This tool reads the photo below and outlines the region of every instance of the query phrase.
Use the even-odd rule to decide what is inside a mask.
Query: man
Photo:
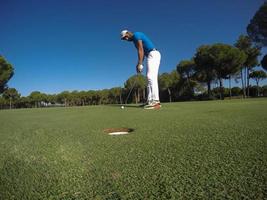
[[[134,32],[134,33],[127,30],[123,30],[121,33],[121,39],[126,41],[133,42],[137,50],[138,56],[138,61],[136,67],[136,69],[137,73],[141,73],[143,68],[143,62],[145,57],[146,57],[147,65],[147,74],[146,74],[148,82],[147,89],[148,94],[146,106],[145,104],[144,109],[159,109],[161,106],[159,99],[158,77],[158,72],[160,63],[161,55],[159,51],[157,50],[152,42],[144,33],[140,32]]]

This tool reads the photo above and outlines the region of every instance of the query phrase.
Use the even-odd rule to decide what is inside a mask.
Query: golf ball
[[[124,109],[124,106],[121,106],[121,109]]]

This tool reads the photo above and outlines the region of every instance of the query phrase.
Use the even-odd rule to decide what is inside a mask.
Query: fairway
[[[248,199],[263,199],[267,197],[267,98],[257,99],[192,102],[185,102],[166,104],[159,110],[145,110],[132,105],[120,110],[120,106],[94,106],[62,108],[0,110],[0,199],[101,199]],[[112,136],[105,133],[104,129],[122,127],[134,129],[129,135]]]

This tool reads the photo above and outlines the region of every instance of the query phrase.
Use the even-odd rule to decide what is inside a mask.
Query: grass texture
[[[48,199],[52,200],[65,199],[157,199],[161,200],[168,199],[265,199],[267,195],[267,99],[260,99],[190,102],[163,104],[162,110],[144,110],[133,105],[120,109],[120,106],[100,106],[61,108],[6,110],[0,111],[0,199],[26,199]],[[131,127],[135,131],[128,135],[118,136],[110,136],[103,132],[105,128]]]

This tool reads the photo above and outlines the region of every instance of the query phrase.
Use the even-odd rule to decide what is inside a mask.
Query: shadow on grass
[[[142,109],[143,108],[143,104],[110,104],[106,106],[115,107],[121,108],[121,106],[124,106],[124,108],[137,108]]]

